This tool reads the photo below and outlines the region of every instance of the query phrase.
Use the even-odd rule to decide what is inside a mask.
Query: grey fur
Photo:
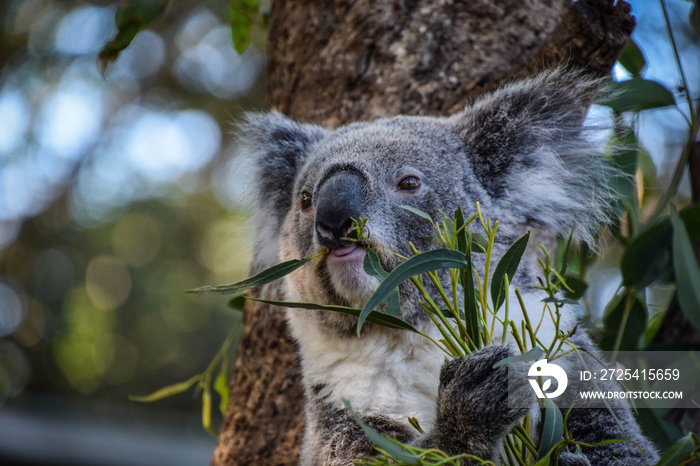
[[[567,236],[575,224],[575,238],[593,245],[598,227],[607,220],[606,208],[613,196],[605,181],[607,176],[600,154],[586,140],[582,123],[587,105],[594,98],[600,82],[559,69],[510,85],[467,106],[464,111],[447,118],[397,116],[368,123],[356,123],[331,131],[315,126],[295,123],[275,112],[250,115],[242,127],[242,143],[250,149],[256,169],[255,186],[258,249],[271,251],[256,267],[268,267],[281,260],[311,256],[329,245],[333,249],[347,245],[324,224],[337,221],[331,211],[352,204],[352,211],[369,218],[370,238],[387,271],[401,262],[391,252],[409,256],[409,240],[423,251],[431,247],[423,238],[432,234],[430,226],[396,204],[412,205],[437,218],[440,211],[451,213],[460,205],[471,216],[478,200],[484,213],[501,222],[494,251],[498,257],[522,233],[531,229],[538,242],[552,247],[557,236]],[[307,397],[306,424],[301,464],[346,465],[361,454],[371,454],[370,443],[342,407],[340,397],[349,397],[357,413],[375,429],[424,446],[436,446],[452,454],[465,453],[496,459],[502,437],[529,410],[510,408],[504,401],[507,391],[507,370],[525,371],[516,365],[492,370],[493,364],[507,354],[506,346],[487,347],[464,360],[451,361],[443,366],[438,382],[419,382],[391,369],[404,364],[412,370],[431,359],[424,341],[402,332],[365,325],[361,340],[354,334],[356,319],[342,314],[289,310],[287,318],[300,345]],[[301,268],[286,278],[287,299],[361,307],[377,284],[343,262],[332,263],[328,256]],[[588,443],[625,435],[639,444],[650,463],[657,457],[654,448],[641,434],[626,404],[614,407],[624,433],[607,411],[578,409],[570,416],[569,429]],[[426,435],[418,436],[405,421],[405,415],[379,412],[377,405],[394,406],[377,391],[377,402],[348,386],[366,380],[394,381],[397,399],[415,400],[436,398],[434,425]],[[560,464],[644,464],[644,456],[625,441],[594,449],[583,449],[585,457],[564,451]],[[419,306],[417,291],[408,285],[401,285],[401,317],[422,329],[430,325]],[[512,283],[524,290],[535,283],[535,255],[530,251]],[[413,191],[399,188],[400,182],[410,176],[421,179],[421,187]],[[528,386],[513,396],[535,402]],[[378,350],[362,361],[363,343]],[[311,196],[311,207],[302,207],[302,194]],[[483,258],[477,253],[474,265],[483,272]],[[578,331],[579,342],[591,348],[590,341]],[[316,208],[322,201],[324,213],[320,219]],[[431,374],[416,373],[409,376],[424,379]],[[416,399],[403,391],[417,391]]]

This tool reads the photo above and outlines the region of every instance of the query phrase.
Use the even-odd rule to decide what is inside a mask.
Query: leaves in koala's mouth
[[[307,258],[291,260],[276,265],[261,272],[255,276],[236,283],[230,284],[211,286],[205,286],[186,291],[186,293],[211,293],[240,295],[244,293],[251,287],[258,287],[275,281],[289,274],[303,265],[312,259],[318,257],[318,255]]]
[[[372,310],[387,299],[387,296],[403,282],[414,276],[422,274],[426,272],[446,268],[452,268],[459,269],[467,266],[467,261],[465,255],[461,252],[449,249],[437,249],[421,253],[412,257],[394,269],[382,282],[375,292],[370,298],[359,316],[357,330],[358,336],[364,322]]]

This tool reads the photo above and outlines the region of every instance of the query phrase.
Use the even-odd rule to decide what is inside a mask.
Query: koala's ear
[[[587,111],[603,81],[577,72],[566,71],[560,68],[506,86],[469,105],[464,111],[452,117],[462,140],[476,177],[492,198],[513,213],[520,215],[519,221],[526,225],[548,227],[557,234],[566,234],[576,221],[578,239],[590,241],[597,222],[604,219],[603,205],[611,193],[605,186],[603,166],[599,151],[582,136]]]
[[[243,152],[253,167],[252,189],[248,191],[255,207],[254,213],[258,220],[257,236],[262,235],[271,239],[277,237],[283,220],[291,206],[294,182],[298,171],[315,144],[327,135],[328,131],[321,127],[314,125],[296,123],[278,112],[274,111],[266,113],[247,113],[242,122],[238,123],[237,128],[239,151]]]

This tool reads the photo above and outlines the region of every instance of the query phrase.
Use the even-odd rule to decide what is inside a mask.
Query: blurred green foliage
[[[186,295],[184,291],[209,282],[236,281],[246,277],[251,256],[248,216],[239,198],[245,187],[245,169],[231,166],[236,140],[228,136],[231,121],[243,110],[262,105],[262,30],[252,30],[252,45],[244,56],[232,50],[225,2],[198,0],[170,2],[106,71],[106,80],[99,76],[96,62],[99,51],[115,34],[115,15],[125,23],[124,8],[117,10],[117,2],[72,0],[66,1],[11,0],[0,4],[0,118],[6,128],[0,131],[0,405],[23,392],[58,393],[126,401],[128,395],[149,393],[161,386],[189,378],[208,366],[231,330],[239,327],[241,315],[213,297]],[[164,404],[196,406],[201,402],[188,395],[165,400]],[[235,342],[224,357],[227,374],[232,363]]]

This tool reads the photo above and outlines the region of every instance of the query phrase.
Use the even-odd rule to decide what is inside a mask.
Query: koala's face
[[[428,246],[423,237],[434,235],[428,222],[397,206],[404,205],[416,207],[438,218],[440,209],[450,215],[459,204],[474,206],[470,199],[476,199],[484,192],[467,167],[467,158],[451,121],[442,119],[407,117],[399,117],[366,124],[353,124],[329,134],[314,146],[295,178],[290,207],[282,231],[282,260],[307,257],[329,249],[329,254],[320,259],[308,272],[296,274],[294,288],[303,292],[299,298],[322,299],[325,303],[361,307],[378,285],[378,281],[363,271],[365,247],[342,239],[353,235],[354,219],[369,218],[366,233],[374,251],[380,255],[385,268],[392,269],[400,260],[392,252],[410,257],[409,241],[422,250]]]
[[[391,270],[402,260],[393,253],[410,257],[409,241],[422,251],[431,246],[423,238],[434,235],[428,222],[397,206],[410,205],[440,219],[440,210],[450,217],[460,205],[467,216],[474,212],[477,200],[487,215],[500,221],[497,254],[526,230],[537,230],[541,239],[550,240],[559,235],[568,236],[575,222],[574,238],[589,241],[599,222],[606,218],[601,206],[610,199],[601,174],[601,162],[581,135],[585,109],[597,90],[598,81],[557,70],[497,91],[449,118],[399,116],[367,123],[357,123],[331,131],[314,125],[298,124],[277,113],[251,115],[243,126],[243,141],[255,155],[258,240],[256,257],[269,255],[255,267],[269,267],[280,261],[308,257],[328,249],[329,253],[288,276],[289,300],[362,307],[379,283],[363,271],[364,247],[345,240],[354,225],[351,219],[369,218],[367,234],[385,269]],[[402,317],[409,318],[416,301],[407,295],[409,287],[402,289]]]

